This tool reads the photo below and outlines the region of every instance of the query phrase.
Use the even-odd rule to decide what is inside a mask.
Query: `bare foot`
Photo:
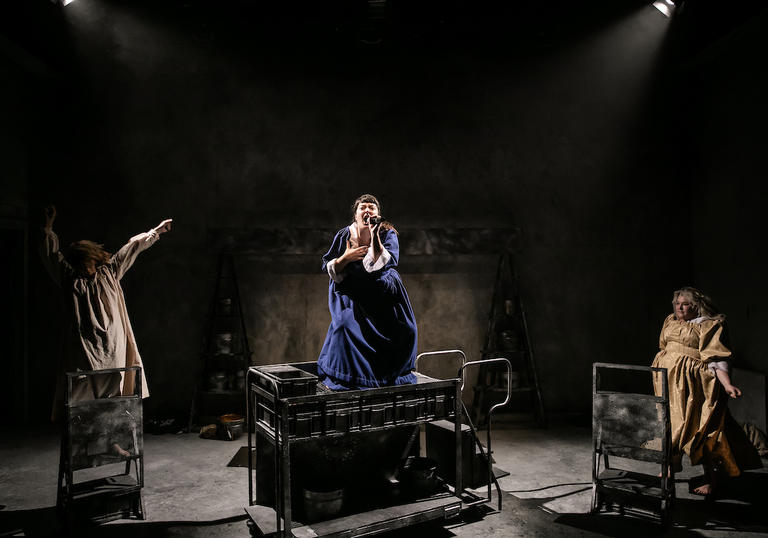
[[[711,495],[712,491],[712,486],[709,484],[703,484],[693,490],[693,493],[699,495],[708,496],[706,495]]]
[[[131,457],[131,453],[127,451],[122,448],[118,443],[114,443],[112,446],[113,452],[117,455],[128,458]]]

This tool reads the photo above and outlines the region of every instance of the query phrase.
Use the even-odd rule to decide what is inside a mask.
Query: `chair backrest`
[[[143,454],[143,440],[141,384],[141,367],[131,367],[95,371],[67,372],[66,419],[67,437],[69,445],[68,452],[70,460],[69,467],[72,471],[104,465],[118,463]],[[120,395],[119,380],[126,372],[136,376],[136,387],[133,394],[126,396]]]
[[[599,452],[632,459],[662,463],[668,458],[670,441],[669,406],[666,370],[661,368],[603,363],[594,363],[593,368],[593,437],[594,449]],[[638,384],[625,382],[632,377],[645,381]],[[616,382],[620,377],[622,382]]]

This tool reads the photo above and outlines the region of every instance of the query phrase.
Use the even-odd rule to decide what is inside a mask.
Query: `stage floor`
[[[502,513],[488,513],[480,519],[453,520],[442,525],[393,531],[385,536],[446,537],[456,536],[494,538],[517,536],[647,536],[664,534],[672,536],[768,536],[768,469],[748,472],[729,486],[724,497],[707,506],[702,498],[689,494],[686,479],[701,473],[701,467],[686,466],[677,479],[678,502],[673,515],[674,524],[665,533],[653,522],[614,514],[588,515],[591,494],[590,427],[569,421],[553,422],[547,430],[500,424],[494,434],[493,443],[497,467],[511,473],[499,481],[504,492]],[[249,536],[243,508],[247,500],[247,473],[238,454],[246,443],[245,437],[233,442],[201,439],[195,434],[147,435],[145,439],[145,479],[144,498],[148,519],[144,521],[118,520],[77,536],[182,536],[186,537]],[[41,431],[4,431],[0,443],[0,536],[56,536],[59,532],[55,511],[58,452],[58,431],[50,427]]]

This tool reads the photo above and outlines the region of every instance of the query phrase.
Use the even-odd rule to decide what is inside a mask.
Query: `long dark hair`
[[[112,255],[103,248],[103,245],[89,240],[82,240],[71,243],[67,249],[65,257],[67,261],[78,274],[85,274],[84,265],[88,259],[93,259],[96,266],[104,265],[110,261]]]
[[[376,197],[371,194],[362,194],[354,201],[351,207],[351,213],[354,220],[358,205],[364,203],[372,203],[376,205],[378,209],[379,215],[383,215],[382,206]],[[393,230],[396,234],[398,233],[394,226],[388,221],[382,219],[380,230]]]

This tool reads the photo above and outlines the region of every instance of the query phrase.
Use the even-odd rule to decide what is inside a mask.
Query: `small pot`
[[[404,493],[411,496],[420,497],[430,496],[435,490],[437,485],[437,480],[436,471],[437,465],[434,459],[423,457],[409,457],[406,461],[400,473],[400,479]]]
[[[501,345],[502,349],[509,351],[516,351],[519,347],[519,339],[518,335],[515,331],[511,330],[504,330],[501,334]]]
[[[217,353],[223,355],[228,355],[232,353],[232,345],[233,337],[232,333],[219,333],[215,335],[215,345]]]
[[[228,316],[232,314],[232,298],[219,298],[219,304],[220,314],[223,315]]]
[[[243,416],[235,414],[225,414],[220,417],[219,420],[223,429],[223,437],[228,440],[235,440],[242,436],[244,430],[245,420]]]
[[[209,376],[209,386],[211,390],[219,392],[225,391],[227,387],[228,380],[226,372],[220,371],[214,373]]]
[[[305,514],[308,520],[312,522],[330,519],[338,515],[342,510],[344,499],[344,488],[326,491],[314,491],[306,489],[303,490],[303,502]]]
[[[245,389],[246,381],[245,376],[245,372],[242,370],[237,370],[236,377],[233,389],[241,391]]]

